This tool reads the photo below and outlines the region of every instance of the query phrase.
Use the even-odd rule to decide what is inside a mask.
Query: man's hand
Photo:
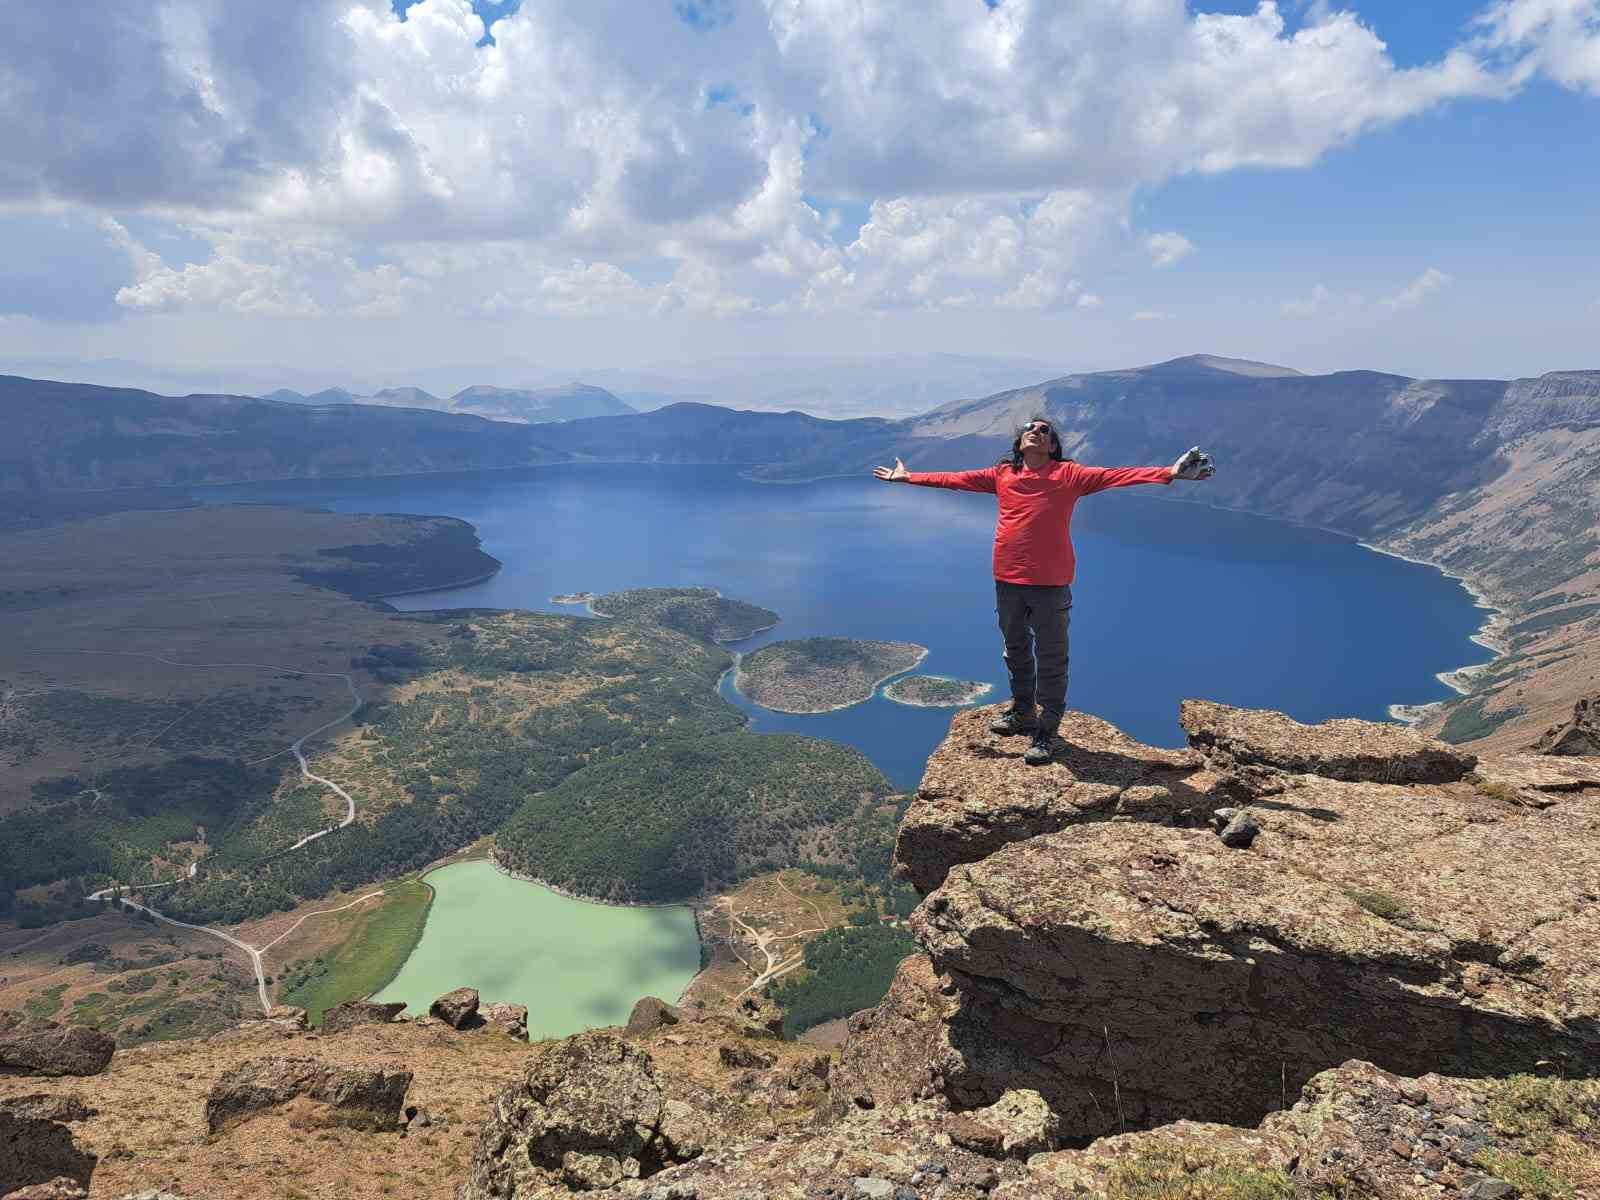
[[[891,482],[907,482],[909,474],[900,459],[896,457],[893,468],[879,466],[874,468],[874,476],[880,480]]]
[[[1201,451],[1199,447],[1192,447],[1174,463],[1171,469],[1175,479],[1202,480],[1211,478],[1215,473],[1215,468],[1210,456]]]

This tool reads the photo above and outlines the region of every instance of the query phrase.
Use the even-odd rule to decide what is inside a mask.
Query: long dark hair
[[[1021,444],[1022,437],[1028,426],[1036,422],[1044,422],[1050,426],[1051,445],[1049,459],[1056,462],[1066,461],[1059,435],[1051,421],[1039,414],[1029,417],[1016,431],[1009,454],[998,461],[997,466],[1009,466],[1014,470],[1021,471],[1024,465]]]

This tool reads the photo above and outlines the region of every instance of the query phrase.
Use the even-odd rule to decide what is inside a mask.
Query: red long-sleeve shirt
[[[1078,498],[1108,489],[1141,484],[1170,484],[1174,477],[1169,467],[1090,467],[1067,461],[1050,463],[1038,470],[1015,470],[1008,465],[964,472],[911,472],[906,481],[916,485],[997,494],[998,510],[993,559],[994,579],[1009,583],[1040,586],[1071,585],[1075,575],[1075,555],[1070,534],[1071,517]]]

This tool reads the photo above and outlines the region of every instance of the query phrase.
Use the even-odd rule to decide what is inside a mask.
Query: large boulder
[[[397,1127],[413,1074],[396,1063],[375,1067],[345,1067],[313,1059],[269,1056],[245,1062],[216,1081],[205,1104],[207,1130],[214,1135],[270,1108],[286,1105],[304,1096],[311,1103],[308,1112],[300,1115],[307,1123],[379,1130]]]
[[[1018,770],[1025,741],[993,735],[987,727],[1004,706],[990,706],[956,713],[947,736],[929,759],[922,780],[899,827],[895,856],[897,872],[924,895],[938,886],[952,866],[981,859],[1006,844],[1081,823],[1117,819],[1165,821],[1186,810],[1198,810],[1201,820],[1208,812],[1219,776],[1204,769],[1195,752],[1156,749],[1137,742],[1103,719],[1069,710],[1058,731],[1061,741],[1050,763],[1026,771]]]
[[[474,988],[462,987],[446,993],[435,1000],[429,1008],[430,1014],[458,1030],[477,1023],[479,1011],[479,993]]]
[[[837,1106],[871,1109],[938,1095],[942,1089],[946,1023],[957,1009],[952,983],[937,976],[927,955],[915,954],[902,961],[883,1001],[873,1008],[853,1014],[847,1021],[848,1035],[832,1078],[832,1092]]]
[[[459,1191],[459,1200],[469,1200],[538,1195],[559,1185],[578,1190],[593,1190],[649,1175],[685,1155],[685,1148],[670,1136],[668,1102],[649,1054],[612,1034],[595,1031],[554,1043],[529,1059],[519,1080],[498,1093],[491,1118],[480,1134],[469,1178]],[[696,1123],[682,1112],[674,1114],[681,1128],[688,1131]],[[686,1132],[684,1142],[696,1139]]]
[[[96,1075],[107,1068],[115,1051],[115,1042],[110,1036],[82,1026],[64,1026],[54,1022],[23,1017],[13,1013],[0,1013],[0,1074],[27,1074],[51,1076],[77,1075],[81,1076]]]
[[[518,1040],[526,1042],[529,1036],[527,1026],[528,1008],[523,1005],[508,1003],[495,1003],[479,1006],[478,1015],[487,1030],[504,1034]]]
[[[1058,1144],[1059,1120],[1038,1092],[1022,1089],[1007,1091],[994,1104],[957,1115],[946,1122],[945,1128],[954,1144],[994,1157],[1027,1158],[1034,1154],[1055,1150]]]
[[[48,1093],[31,1093],[23,1095],[0,1098],[0,1111],[6,1111],[15,1116],[42,1119],[61,1122],[73,1122],[86,1120],[96,1115],[98,1111],[85,1103],[77,1093],[54,1094]]]
[[[337,1033],[363,1025],[386,1024],[393,1022],[403,1013],[406,1006],[403,1002],[378,1003],[358,1000],[341,1003],[325,1010],[322,1015],[321,1028],[324,1033]]]
[[[1012,1087],[1037,1089],[1061,1115],[1065,1138],[1185,1118],[1253,1124],[1283,1091],[1354,1055],[1401,1072],[1511,1073],[1550,1061],[1582,1074],[1600,1064],[1600,970],[1591,951],[1600,932],[1600,824],[1594,795],[1572,794],[1543,810],[1484,795],[1471,783],[1432,787],[1345,783],[1309,776],[1252,809],[1263,829],[1248,850],[1230,850],[1209,830],[1112,823],[1082,825],[1007,846],[979,863],[958,867],[913,915],[910,925],[956,993],[936,1054],[945,1093],[960,1105],[988,1104]]]
[[[1533,748],[1543,754],[1557,756],[1600,756],[1600,692],[1580,699],[1575,704],[1573,717],[1568,721],[1553,726],[1544,733]]]
[[[1218,768],[1233,769],[1260,766],[1291,774],[1310,774],[1343,781],[1406,784],[1448,783],[1464,779],[1476,766],[1476,756],[1402,726],[1349,719],[1337,719],[1307,726],[1275,711],[1238,708],[1192,698],[1181,703],[1179,719],[1191,745]]]
[[[47,1118],[24,1116],[0,1107],[0,1196],[31,1185],[45,1185],[61,1176],[86,1187],[96,1164],[96,1157],[80,1150],[67,1126]]]
[[[683,1015],[677,1008],[656,997],[646,996],[637,1001],[631,1011],[626,1027],[630,1033],[647,1033],[657,1028],[680,1024]]]

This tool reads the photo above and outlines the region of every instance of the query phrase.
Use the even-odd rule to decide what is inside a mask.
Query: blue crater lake
[[[882,484],[866,476],[778,486],[747,481],[727,467],[603,464],[489,473],[327,481],[293,481],[206,489],[205,500],[311,504],[342,512],[437,514],[469,520],[504,570],[480,585],[392,600],[398,608],[512,607],[574,613],[549,601],[557,593],[705,584],[780,613],[780,625],[734,648],[746,651],[775,640],[820,636],[913,641],[930,649],[918,672],[991,682],[990,701],[1008,696],[995,621],[990,556],[995,508],[993,497]],[[1101,715],[1143,741],[1181,745],[1177,706],[1185,696],[1278,709],[1308,723],[1340,715],[1384,720],[1390,703],[1426,703],[1452,694],[1434,676],[1485,656],[1469,639],[1485,617],[1462,587],[1434,569],[1376,553],[1340,535],[1171,499],[1168,489],[1151,487],[1103,493],[1080,502],[1073,527],[1079,562],[1072,617],[1069,706]],[[722,694],[748,714],[755,730],[805,733],[857,746],[901,788],[914,788],[929,754],[949,725],[950,709],[908,707],[882,697],[826,714],[790,716],[746,702],[724,678]],[[1180,494],[1204,497],[1201,483]]]

